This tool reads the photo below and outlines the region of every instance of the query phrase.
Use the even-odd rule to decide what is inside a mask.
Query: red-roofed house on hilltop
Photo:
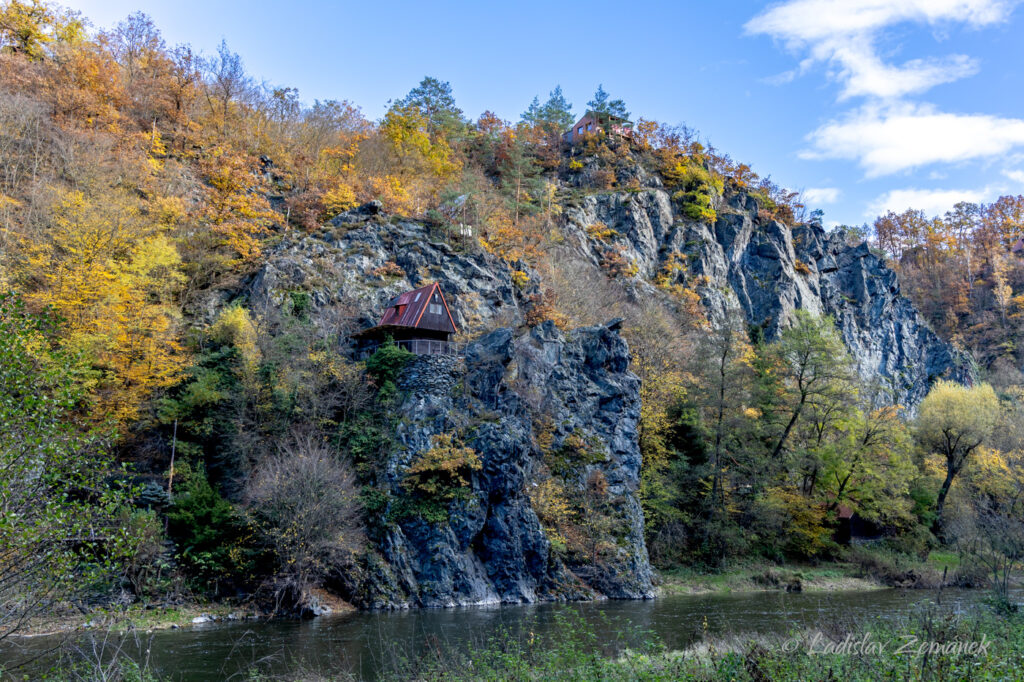
[[[390,338],[398,345],[416,354],[457,354],[457,346],[449,340],[458,330],[439,284],[437,282],[403,293],[391,300],[377,325],[351,335],[367,351]]]

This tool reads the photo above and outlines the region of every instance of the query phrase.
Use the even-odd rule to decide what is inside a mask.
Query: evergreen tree
[[[571,110],[572,104],[567,102],[559,85],[549,93],[549,98],[540,109],[540,117],[542,122],[549,123],[560,131],[565,129],[572,125],[574,121],[574,117]]]
[[[403,98],[395,103],[392,109],[402,109],[415,108],[426,119],[428,131],[433,138],[439,136],[450,138],[452,134],[460,132],[466,126],[462,110],[457,107],[450,83],[427,76]]]
[[[593,99],[587,103],[588,110],[593,112],[599,116],[607,116],[609,115],[628,119],[629,113],[623,100],[619,99],[611,100],[609,94],[603,89],[603,85],[599,85]]]

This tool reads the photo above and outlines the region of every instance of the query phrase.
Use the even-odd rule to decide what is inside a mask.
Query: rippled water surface
[[[577,604],[553,604],[391,612],[354,613],[308,621],[273,621],[214,624],[155,632],[125,646],[136,657],[148,656],[149,665],[164,678],[192,682],[246,678],[245,671],[255,667],[267,672],[306,670],[357,672],[362,679],[374,679],[384,667],[403,657],[410,658],[483,645],[490,638],[507,633],[522,638],[555,634],[564,618],[585,620],[598,635],[598,645],[609,654],[653,634],[670,648],[682,648],[699,640],[705,632],[714,635],[784,634],[839,621],[855,622],[876,617],[892,618],[907,614],[916,605],[939,597],[930,591],[881,590],[863,592],[810,592],[791,594],[781,592],[672,596],[650,601],[611,601]],[[981,591],[944,590],[940,599],[942,608],[962,610],[975,606],[986,594]],[[18,656],[42,650],[50,643],[45,637],[22,641]],[[0,660],[10,661],[14,652],[0,649]]]

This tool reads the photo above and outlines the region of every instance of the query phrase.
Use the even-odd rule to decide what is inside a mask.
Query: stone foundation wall
[[[398,378],[398,389],[416,394],[446,395],[454,388],[464,370],[464,364],[459,357],[445,355],[418,355],[407,364]]]

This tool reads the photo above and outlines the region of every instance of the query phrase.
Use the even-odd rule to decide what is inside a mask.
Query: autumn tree
[[[26,2],[19,0],[6,0],[0,7],[0,50],[22,55],[33,60],[41,60],[45,55],[45,46],[53,40],[50,30],[54,19],[54,13],[49,4],[40,0],[30,0]]]
[[[233,117],[232,107],[237,102],[249,94],[253,86],[252,78],[246,72],[241,57],[229,49],[226,42],[222,40],[217,50],[217,54],[204,62],[206,75],[205,90],[207,101],[214,118],[214,124],[220,128],[221,134],[226,134]]]
[[[28,301],[39,307],[52,307],[67,319],[66,346],[80,353],[94,367],[88,378],[97,401],[94,414],[98,420],[112,418],[120,424],[134,416],[140,402],[151,392],[172,382],[180,366],[175,298],[182,283],[179,254],[162,227],[150,219],[130,196],[120,193],[109,193],[102,201],[81,192],[58,192],[52,210],[52,224],[46,237],[26,248],[20,278]]]
[[[968,387],[940,379],[932,388],[919,407],[919,412],[915,425],[918,440],[929,452],[937,454],[944,460],[945,476],[938,493],[936,504],[936,529],[941,533],[946,500],[952,483],[979,447],[991,437],[999,412],[999,402],[991,386],[987,384]]]
[[[790,435],[802,417],[812,410],[822,408],[830,402],[840,399],[850,391],[853,375],[849,357],[830,316],[817,316],[804,310],[796,310],[792,326],[782,331],[775,350],[783,367],[783,403],[779,406],[782,428],[771,450],[771,459],[778,463],[789,442]]]
[[[841,505],[851,509],[863,518],[891,525],[906,524],[910,521],[907,501],[910,482],[916,471],[910,457],[911,449],[910,431],[896,406],[877,407],[861,407],[851,412],[839,426],[838,439],[822,451],[822,466],[819,484],[821,496],[830,511],[835,511]]]
[[[711,513],[724,511],[726,499],[726,482],[724,478],[728,462],[736,460],[741,445],[736,441],[745,431],[743,422],[749,417],[745,412],[750,382],[750,365],[753,355],[745,327],[737,312],[733,310],[722,319],[713,323],[707,333],[702,335],[695,356],[694,373],[695,385],[691,391],[699,410],[700,423],[707,443],[711,469],[711,484],[708,496],[708,508]]]

